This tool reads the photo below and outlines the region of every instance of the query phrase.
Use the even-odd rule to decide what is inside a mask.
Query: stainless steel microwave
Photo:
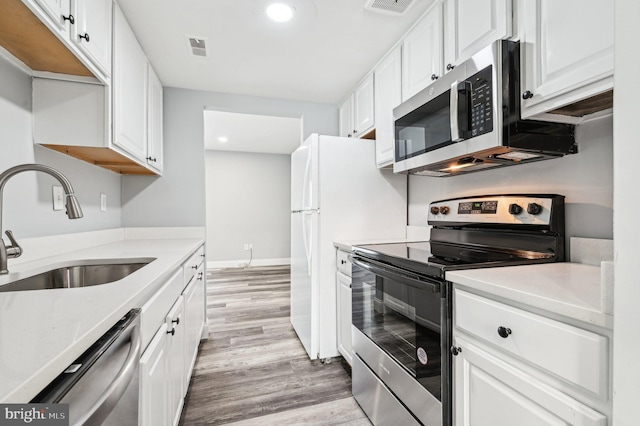
[[[482,50],[394,109],[395,131],[395,151],[394,172],[439,176],[449,176],[481,170],[559,157],[577,152],[573,125],[520,119],[520,68],[519,43],[500,39]]]

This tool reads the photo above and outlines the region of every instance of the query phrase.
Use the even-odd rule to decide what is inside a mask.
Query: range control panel
[[[443,223],[466,223],[505,224],[512,225],[516,224],[531,225],[549,225],[551,221],[554,202],[558,202],[558,198],[564,200],[562,196],[508,195],[497,196],[481,196],[438,201],[431,203],[428,214],[428,223],[436,222]]]

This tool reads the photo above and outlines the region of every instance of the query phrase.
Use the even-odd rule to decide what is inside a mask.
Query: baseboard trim
[[[207,261],[207,269],[229,268],[238,267],[245,267],[247,263],[247,260],[231,260],[227,261]],[[249,266],[265,266],[286,265],[290,265],[290,258],[275,258],[273,259],[253,259]]]

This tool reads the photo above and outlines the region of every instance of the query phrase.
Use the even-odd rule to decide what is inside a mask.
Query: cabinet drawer
[[[337,261],[336,266],[337,270],[350,277],[351,277],[352,273],[352,265],[348,257],[350,253],[342,250],[337,250]]]
[[[204,246],[201,246],[184,264],[184,287],[188,284],[196,273],[198,268],[204,261],[205,257],[204,250]]]
[[[607,396],[608,342],[606,337],[569,325],[459,290],[455,290],[454,311],[454,326],[471,334],[552,373],[561,378],[603,398]]]
[[[143,349],[147,346],[158,329],[165,321],[167,313],[175,302],[180,296],[183,290],[182,281],[183,272],[181,268],[172,275],[169,279],[142,307],[140,328],[141,332],[142,347]]]

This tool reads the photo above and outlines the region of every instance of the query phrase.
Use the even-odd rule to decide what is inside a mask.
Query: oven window
[[[451,138],[450,113],[450,90],[442,94],[403,117],[395,121],[396,161],[407,159],[452,143]]]
[[[397,362],[437,399],[441,401],[441,340],[440,333],[441,315],[440,294],[399,283],[393,280],[366,272],[361,274],[353,280],[352,293],[352,316],[353,324]]]

